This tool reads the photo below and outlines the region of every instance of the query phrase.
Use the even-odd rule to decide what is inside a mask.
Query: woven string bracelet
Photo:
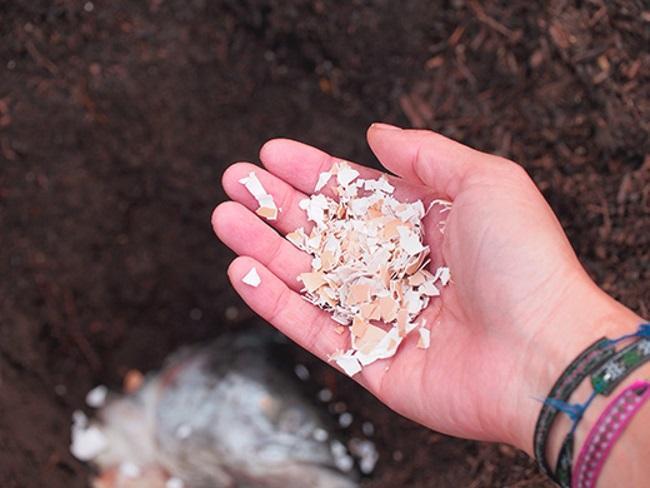
[[[646,381],[637,381],[623,390],[606,408],[592,428],[585,441],[578,458],[573,475],[572,488],[594,488],[607,458],[614,445],[638,411],[650,397],[650,383]]]
[[[567,404],[563,402],[554,402],[557,408],[568,415],[573,420],[573,424],[562,445],[558,457],[554,479],[564,488],[571,487],[572,465],[575,431],[586,410],[598,395],[607,396],[633,371],[650,360],[650,339],[643,336],[646,334],[650,335],[650,324],[643,324],[637,333],[628,335],[613,341],[615,343],[633,337],[638,339],[618,352],[604,364],[597,368],[591,376],[592,392],[586,401],[581,404]]]
[[[592,344],[575,359],[565,370],[555,383],[543,404],[536,424],[533,442],[535,456],[540,470],[548,476],[552,475],[552,471],[548,463],[546,453],[549,432],[558,414],[564,407],[568,407],[567,401],[575,390],[593,370],[615,355],[614,345],[622,341],[633,337],[644,336],[650,336],[650,324],[642,324],[637,332],[623,336],[613,340],[602,338]]]
[[[602,338],[592,344],[584,351],[567,367],[551,389],[547,399],[555,399],[566,402],[576,388],[580,385],[593,369],[604,363],[608,359],[612,357],[615,353],[614,347],[607,338]],[[552,471],[547,460],[547,443],[550,429],[560,411],[546,400],[542,406],[535,428],[534,439],[534,453],[540,470],[548,476],[552,476]]]

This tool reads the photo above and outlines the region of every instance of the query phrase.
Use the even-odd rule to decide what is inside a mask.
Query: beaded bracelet
[[[646,381],[637,381],[623,390],[606,408],[592,428],[583,445],[575,467],[572,488],[594,488],[607,457],[615,443],[638,411],[650,397],[650,383]]]
[[[634,336],[637,340],[617,353],[595,371],[591,376],[592,392],[586,401],[581,404],[567,404],[563,402],[552,402],[556,407],[568,415],[573,420],[573,424],[562,445],[559,454],[554,479],[564,488],[569,488],[571,484],[572,463],[575,431],[586,410],[598,395],[607,396],[632,372],[650,359],[650,340],[644,337],[645,333],[650,333],[650,327],[647,323],[639,327],[638,332],[609,342],[614,344]]]

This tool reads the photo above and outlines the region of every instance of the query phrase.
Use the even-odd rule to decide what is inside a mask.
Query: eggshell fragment
[[[100,408],[105,405],[108,392],[108,388],[104,385],[99,385],[94,388],[88,392],[85,399],[88,406],[94,408]]]
[[[346,353],[341,353],[339,354],[335,354],[330,357],[338,366],[342,368],[347,375],[351,377],[355,374],[361,371],[361,366],[358,360],[350,354]]]
[[[261,279],[255,267],[252,267],[248,273],[242,278],[242,282],[250,286],[254,287],[258,287],[261,283]]]
[[[89,421],[83,412],[76,410],[73,414],[73,424],[71,432],[71,443],[70,450],[74,457],[82,461],[89,461],[94,459],[108,448],[108,439],[102,430],[98,427],[94,425],[89,425]]]
[[[418,330],[419,334],[419,339],[417,345],[418,348],[423,349],[428,349],[430,346],[430,331],[424,327],[420,327]]]
[[[272,196],[268,194],[254,172],[250,172],[248,176],[239,180],[240,183],[244,185],[251,194],[257,201],[259,206],[255,213],[271,221],[277,219],[278,210]]]
[[[318,272],[309,272],[307,273],[302,273],[298,279],[303,282],[305,287],[308,292],[313,293],[321,287],[326,284],[326,280],[324,278],[322,273]]]
[[[319,176],[315,192],[321,191],[335,176],[336,186],[329,189],[338,199],[317,193],[301,201],[298,206],[306,212],[307,219],[314,224],[308,236],[301,227],[285,236],[294,245],[312,256],[312,270],[297,277],[303,284],[304,299],[331,313],[337,334],[342,334],[349,326],[350,348],[337,352],[329,358],[351,377],[373,362],[393,356],[406,336],[418,327],[419,335],[418,348],[429,347],[429,330],[416,325],[416,318],[450,280],[449,268],[441,266],[433,274],[426,269],[430,261],[430,248],[423,242],[424,230],[421,221],[427,211],[421,201],[400,202],[393,195],[395,188],[384,175],[377,179],[362,179],[358,171],[341,160]],[[449,209],[446,201],[443,209]]]

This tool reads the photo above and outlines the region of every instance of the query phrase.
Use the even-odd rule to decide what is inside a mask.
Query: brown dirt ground
[[[538,183],[562,221],[582,261],[600,286],[647,317],[650,286],[650,194],[648,6],[640,0],[531,1],[419,1],[357,0],[343,3],[323,0],[156,0],[128,2],[17,0],[0,2],[0,275],[0,487],[85,487],[87,471],[68,454],[70,411],[82,404],[84,392],[99,381],[117,387],[126,369],[153,369],[176,345],[202,340],[256,320],[229,288],[224,271],[232,255],[214,239],[209,223],[210,210],[225,197],[219,186],[220,174],[232,160],[255,160],[258,147],[271,136],[289,136],[317,145],[345,158],[373,163],[363,139],[366,126],[376,120],[434,129],[481,149],[500,153],[522,163]],[[357,416],[373,420],[382,461],[366,487],[427,486],[543,486],[545,482],[524,455],[506,447],[450,439],[397,417],[347,380],[296,352]],[[240,310],[237,319],[226,319],[227,306]]]

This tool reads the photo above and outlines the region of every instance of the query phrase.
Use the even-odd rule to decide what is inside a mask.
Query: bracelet
[[[584,404],[566,405],[557,406],[564,412],[568,414],[574,422],[561,447],[558,457],[555,474],[556,481],[564,488],[569,488],[571,484],[573,451],[575,431],[585,411],[598,395],[607,396],[632,372],[650,359],[650,340],[638,336],[643,334],[643,325],[636,334],[630,334],[611,342],[616,343],[632,337],[638,338],[635,342],[625,347],[597,369],[591,376],[591,383],[594,389]]]
[[[536,424],[533,443],[535,456],[540,470],[547,476],[551,476],[552,471],[548,463],[546,454],[549,431],[560,411],[548,400],[553,399],[566,402],[577,387],[581,384],[591,371],[613,356],[615,351],[609,339],[603,337],[591,345],[584,351],[567,367],[551,389],[546,401],[544,401]]]
[[[602,338],[592,344],[575,359],[569,365],[555,383],[543,404],[536,424],[533,442],[534,451],[540,470],[549,477],[552,471],[548,463],[546,453],[549,432],[559,412],[563,411],[573,418],[581,417],[593,398],[582,405],[569,405],[567,401],[575,390],[593,370],[601,366],[616,354],[614,346],[620,342],[630,338],[639,337],[650,337],[650,324],[642,324],[635,333],[628,334],[615,339]],[[573,429],[569,434],[570,438],[563,445],[564,454],[561,459],[569,459],[568,471],[570,476],[570,462],[572,458],[573,444]],[[604,374],[592,379],[592,385],[596,381],[601,381],[605,378]],[[609,383],[609,377],[604,382]],[[594,386],[594,390],[601,388]],[[617,380],[618,376],[612,379]],[[617,381],[618,384],[623,378]]]
[[[608,396],[623,380],[627,375],[644,364],[650,357],[650,339],[644,338],[623,349],[604,365],[599,368],[591,377],[591,382],[594,389],[604,396]]]
[[[581,450],[575,467],[572,488],[594,488],[608,455],[616,442],[638,411],[650,397],[650,383],[646,381],[637,381],[626,388],[608,405],[590,431]]]

